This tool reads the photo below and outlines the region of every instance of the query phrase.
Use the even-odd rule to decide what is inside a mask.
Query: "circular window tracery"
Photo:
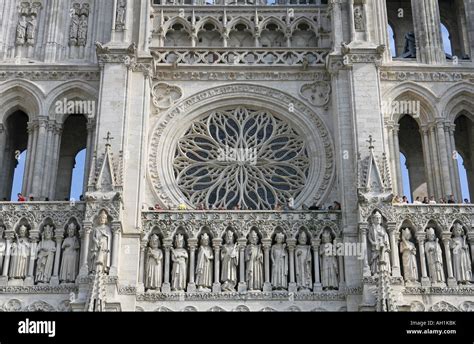
[[[203,204],[208,208],[273,209],[276,204],[287,204],[290,198],[296,199],[305,186],[309,175],[310,162],[306,143],[303,136],[296,131],[294,127],[269,111],[243,107],[217,110],[194,121],[177,143],[173,163],[175,181],[179,189],[188,202],[196,206]]]

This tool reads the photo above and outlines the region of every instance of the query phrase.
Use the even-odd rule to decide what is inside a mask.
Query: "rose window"
[[[204,205],[208,208],[225,209],[232,209],[237,206],[241,209],[272,209],[277,204],[286,205],[290,198],[296,199],[306,185],[310,165],[305,139],[287,122],[265,110],[238,108],[226,110],[217,110],[204,117],[193,122],[190,127],[178,141],[174,158],[174,176],[179,189],[188,202],[195,206]]]

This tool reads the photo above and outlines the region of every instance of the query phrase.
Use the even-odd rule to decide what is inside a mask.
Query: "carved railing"
[[[30,225],[32,229],[37,230],[40,225],[43,224],[46,219],[50,219],[53,225],[58,228],[64,228],[72,218],[75,218],[80,226],[84,217],[86,206],[85,202],[23,202],[19,203],[11,202],[0,202],[0,224],[3,224],[6,228],[6,230],[14,230],[16,225],[23,219]]]
[[[291,50],[284,48],[273,49],[270,51],[267,49],[214,49],[192,48],[162,48],[158,49],[153,49],[152,54],[155,59],[155,65],[159,66],[166,65],[200,65],[253,66],[251,65],[260,66],[264,65],[271,66],[307,66],[324,65],[326,56],[330,53],[328,49],[299,49]]]
[[[153,0],[153,5],[162,6],[162,5],[169,6],[210,6],[208,5],[217,6],[314,6],[327,5],[327,0]]]

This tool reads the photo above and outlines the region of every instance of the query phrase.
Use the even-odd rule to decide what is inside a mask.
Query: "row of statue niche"
[[[449,241],[449,248],[451,251],[451,262],[453,270],[453,276],[459,284],[470,284],[472,281],[472,263],[470,255],[470,249],[467,243],[463,228],[461,224],[457,223],[453,226],[452,235]],[[428,228],[426,231],[426,240],[424,244],[428,277],[433,284],[446,282],[444,266],[446,261],[443,258],[443,252],[434,228]],[[412,234],[410,228],[404,228],[401,233],[400,251],[402,258],[403,275],[406,282],[417,282],[419,279],[419,274],[416,245],[412,240]]]
[[[389,237],[382,223],[382,215],[377,211],[372,217],[372,225],[368,236],[368,240],[371,245],[371,258],[369,262],[371,273],[376,276],[382,267],[390,273],[391,269],[390,251],[391,252]],[[453,269],[453,275],[457,282],[461,284],[469,284],[472,280],[472,263],[469,248],[463,228],[461,224],[455,223],[453,227],[452,234],[449,243],[449,248],[451,251],[451,262]],[[424,246],[428,277],[433,284],[445,282],[445,274],[443,252],[434,228],[428,228],[426,231],[426,239]],[[417,282],[419,279],[418,258],[418,254],[416,246],[413,240],[412,231],[408,228],[401,230],[400,239],[400,252],[404,279],[408,282]]]
[[[245,269],[245,282],[249,291],[261,291],[264,284],[264,253],[256,231],[252,230],[248,236],[248,243],[244,251]],[[238,282],[239,248],[234,239],[234,232],[227,230],[224,237],[224,243],[220,250],[220,279],[222,291],[234,292]],[[275,236],[275,241],[270,250],[271,270],[271,282],[273,289],[284,290],[288,288],[289,265],[289,255],[284,233],[278,232]],[[211,238],[206,232],[200,236],[200,241],[195,270],[195,283],[199,291],[204,292],[211,291],[214,279],[214,252],[210,244]],[[307,235],[303,230],[298,237],[298,244],[295,248],[295,281],[299,291],[308,291],[313,288],[312,257],[311,246],[307,244]],[[149,240],[149,244],[146,252],[145,277],[144,283],[147,290],[159,290],[163,283],[163,252],[160,247],[160,237],[156,234],[152,234]],[[171,287],[172,291],[185,291],[187,283],[189,252],[184,248],[185,242],[183,234],[178,233],[175,237],[174,246],[171,250]],[[322,234],[322,244],[326,246],[320,252],[321,282],[323,289],[338,289],[338,274],[339,276],[337,257],[332,254],[333,237],[329,230],[325,230]]]
[[[21,225],[18,229],[11,245],[9,266],[4,268],[6,241],[3,237],[4,228],[0,227],[0,245],[3,249],[0,250],[0,272],[6,268],[9,279],[13,280],[18,279],[25,279],[28,275],[28,268],[31,252],[32,244],[28,236],[28,229],[25,225]],[[57,247],[55,241],[53,241],[53,226],[49,225],[45,225],[42,232],[41,239],[36,248],[34,279],[37,284],[48,284],[52,278]],[[76,234],[76,224],[71,222],[67,227],[67,235],[61,245],[61,260],[58,279],[63,283],[74,283],[77,276],[79,261],[79,252],[80,244]]]

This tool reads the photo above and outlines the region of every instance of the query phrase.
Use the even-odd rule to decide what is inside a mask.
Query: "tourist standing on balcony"
[[[18,200],[18,202],[26,202],[26,198],[20,193],[17,194]]]
[[[437,204],[435,200],[435,197],[433,196],[431,196],[429,202],[430,205],[434,205]]]
[[[450,196],[447,202],[449,204],[455,204],[456,202],[455,197],[454,199],[454,195],[450,195]]]

